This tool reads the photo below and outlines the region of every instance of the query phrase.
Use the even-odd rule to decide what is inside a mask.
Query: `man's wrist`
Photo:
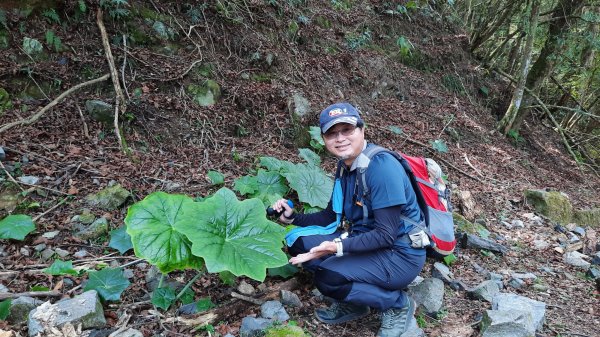
[[[297,213],[293,212],[292,213],[289,217],[285,215],[285,213],[282,214],[285,219],[288,221],[285,221],[289,224],[293,223],[295,218],[296,218]]]
[[[343,244],[341,239],[340,238],[336,238],[332,241],[335,243],[336,247],[336,256],[339,257],[343,256]]]

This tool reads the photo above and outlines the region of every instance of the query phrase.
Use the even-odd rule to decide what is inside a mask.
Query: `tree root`
[[[63,99],[75,91],[81,88],[92,85],[105,80],[110,77],[109,73],[95,79],[75,85],[61,94],[51,102],[45,106],[36,113],[30,117],[26,119],[5,124],[0,129],[0,134],[15,126],[24,125],[29,125],[34,123],[47,111],[59,103]]]

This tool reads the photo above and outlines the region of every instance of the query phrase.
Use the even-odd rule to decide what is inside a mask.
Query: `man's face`
[[[349,166],[358,156],[362,152],[364,144],[364,128],[359,128],[351,124],[343,123],[339,123],[330,128],[323,136],[327,150],[334,155],[345,162]]]

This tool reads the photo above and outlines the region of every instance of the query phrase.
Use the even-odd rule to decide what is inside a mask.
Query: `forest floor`
[[[137,258],[131,251],[122,255],[107,247],[107,242],[84,242],[74,237],[70,219],[85,208],[83,198],[115,181],[133,193],[132,204],[153,192],[175,187],[171,192],[204,197],[217,191],[205,174],[212,170],[225,174],[225,186],[253,170],[260,155],[296,161],[302,141],[295,135],[295,124],[316,125],[319,110],[336,101],[349,101],[360,108],[367,125],[366,134],[369,141],[413,155],[432,156],[440,162],[455,190],[471,192],[476,205],[469,220],[477,219],[512,248],[505,257],[462,249],[457,254],[458,260],[451,268],[455,276],[474,286],[484,279],[473,269],[473,262],[497,273],[534,272],[549,288],[538,292],[531,286],[506,290],[547,303],[546,322],[540,336],[600,336],[599,292],[580,270],[563,263],[555,242],[542,251],[534,248],[533,241],[553,234],[553,223],[508,230],[501,221],[523,220],[532,210],[522,197],[525,189],[550,189],[567,193],[576,209],[599,207],[600,178],[578,166],[545,120],[534,115],[527,120],[518,139],[505,138],[495,131],[496,112],[505,110],[510,83],[479,66],[468,52],[466,34],[445,20],[449,13],[427,8],[416,10],[408,16],[385,14],[385,2],[376,1],[344,9],[333,8],[329,2],[318,2],[306,7],[272,6],[260,1],[249,1],[251,7],[217,11],[214,6],[161,4],[131,0],[132,9],[144,7],[171,26],[176,36],[166,42],[155,35],[148,18],[132,17],[127,24],[105,17],[115,60],[130,98],[122,118],[130,155],[122,153],[111,126],[79,115],[87,99],[115,101],[111,80],[72,93],[31,125],[20,125],[0,134],[0,141],[14,176],[38,176],[44,193],[28,193],[16,211],[37,217],[37,230],[22,241],[0,241],[0,272],[19,271],[11,277],[0,280],[11,292],[24,292],[36,285],[56,290],[66,297],[79,293],[83,278],[71,277],[71,282],[39,272],[51,263],[34,253],[27,257],[21,253],[42,243],[74,253],[85,248],[94,259],[124,264]],[[64,24],[60,25],[42,16],[21,17],[14,10],[7,10],[11,46],[0,51],[0,86],[14,94],[13,107],[0,116],[0,125],[29,117],[68,88],[109,72],[94,12],[91,8],[76,18],[69,4],[56,10]],[[135,276],[119,302],[104,306],[111,327],[125,310],[131,314],[130,326],[149,336],[161,333],[165,336],[192,335],[189,326],[163,322],[176,314],[174,308],[158,316],[149,302],[145,277],[148,265],[132,268]],[[436,318],[423,317],[427,336],[478,336],[478,322],[489,303],[468,300],[463,292],[446,291],[443,316]],[[360,321],[333,327],[316,322],[311,312],[321,303],[313,298],[310,277],[301,273],[298,293],[306,306],[288,311],[292,319],[314,336],[374,336],[379,322],[375,313]],[[192,287],[197,297],[209,297],[216,305],[241,308],[214,324],[217,333],[237,332],[242,318],[260,309],[230,296],[233,288],[222,284],[215,275],[204,275]],[[54,29],[65,47],[40,59],[29,59],[20,46],[24,36],[44,41],[45,32]],[[221,86],[221,99],[211,107],[196,106],[184,89],[188,84],[201,82],[212,77]],[[310,112],[298,121],[291,118],[292,94],[300,94],[310,102]],[[109,218],[111,230],[122,226],[128,207],[109,212],[92,209],[93,214]],[[404,60],[396,46],[397,36],[404,36],[414,44],[413,57]],[[134,36],[134,26],[149,39],[124,45],[119,42],[124,31]],[[449,149],[446,153],[432,151],[430,142],[442,138]],[[173,278],[186,282],[194,276],[192,271],[170,273]],[[17,94],[40,86],[43,97],[21,96]],[[273,289],[285,280],[269,276],[264,283]],[[331,173],[336,160],[324,154],[324,168]],[[26,327],[12,327],[0,321],[0,328],[26,333]],[[48,240],[42,234],[60,230],[60,235]],[[196,22],[191,15],[193,9],[202,14]],[[431,274],[428,262],[421,276]],[[392,131],[391,126],[401,127],[402,134]],[[31,188],[4,184],[2,188]],[[545,272],[540,267],[552,267],[553,273]],[[69,200],[53,209],[66,196]],[[275,58],[267,63],[267,54]]]

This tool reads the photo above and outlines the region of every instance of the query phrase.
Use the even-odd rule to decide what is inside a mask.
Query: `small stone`
[[[39,177],[31,176],[21,176],[17,178],[21,183],[23,183],[27,185],[37,185],[40,180],[40,178]]]
[[[46,248],[46,244],[42,243],[40,244],[39,244],[35,246],[34,245],[34,249],[36,252],[40,252],[42,251]]]
[[[594,265],[600,265],[600,252],[596,252],[594,255],[591,263]]]
[[[586,230],[583,228],[579,226],[577,226],[573,228],[572,231],[581,237],[585,237],[586,235]]]
[[[0,161],[4,161],[6,159],[6,155],[4,150],[0,145]]]
[[[56,248],[55,250],[56,254],[62,258],[64,258],[71,254],[70,253],[70,252],[60,248]]]
[[[569,237],[569,243],[576,243],[580,241],[580,237],[575,234],[571,232],[568,233]]]
[[[20,254],[23,256],[28,256],[26,257],[30,256],[31,252],[29,251],[30,250],[24,247],[21,247],[20,250]]]
[[[56,237],[60,232],[61,231],[50,231],[52,232],[47,232],[43,234],[42,233],[42,237],[49,239],[52,239]]]
[[[277,301],[267,301],[261,305],[261,316],[264,318],[271,319],[279,321],[285,321],[289,320],[290,316],[289,315],[284,308],[281,302]]]
[[[519,289],[526,285],[525,281],[522,280],[517,278],[513,278],[509,280],[508,285],[512,287],[512,288]]]
[[[290,291],[282,289],[280,292],[280,295],[282,304],[291,307],[298,307],[298,308],[303,306],[303,304],[298,296],[294,293]]]
[[[548,291],[549,287],[547,285],[538,283],[536,283],[533,285],[533,289],[539,292],[544,292]]]
[[[75,255],[72,255],[76,258],[83,258],[87,256],[88,256],[88,252],[84,249],[81,250],[73,254]]]
[[[508,229],[512,229],[513,227],[513,225],[512,224],[507,222],[508,221],[501,221],[501,224],[505,226]]]
[[[533,279],[533,280],[537,279],[537,276],[535,274],[531,273],[513,273],[512,276],[513,278],[526,279]]]
[[[251,337],[258,336],[262,334],[264,330],[272,324],[272,320],[263,318],[257,318],[248,316],[243,318],[239,331],[241,337]]]
[[[0,284],[0,293],[6,293],[10,292],[8,288],[2,284]]]
[[[576,251],[566,253],[563,257],[563,261],[568,264],[578,267],[586,269],[590,267],[591,263],[584,260],[587,256]]]
[[[255,290],[254,287],[243,280],[242,280],[237,288],[240,293],[244,295],[250,295],[254,294]]]
[[[600,268],[596,267],[597,266],[593,266],[586,272],[586,276],[587,276],[593,279],[597,279],[600,278]]]
[[[127,268],[123,270],[123,276],[128,279],[131,279],[135,277],[133,270]]]
[[[266,284],[265,283],[261,283],[257,286],[257,290],[261,292],[263,292],[267,291],[268,288]]]
[[[511,224],[512,226],[518,228],[524,228],[525,226],[523,222],[523,221],[516,219],[511,222]]]
[[[534,240],[533,243],[535,249],[538,250],[543,250],[549,247],[550,245],[550,243],[544,240]]]
[[[47,248],[41,252],[41,256],[43,260],[48,260],[54,256],[55,252],[55,251],[49,248]]]

